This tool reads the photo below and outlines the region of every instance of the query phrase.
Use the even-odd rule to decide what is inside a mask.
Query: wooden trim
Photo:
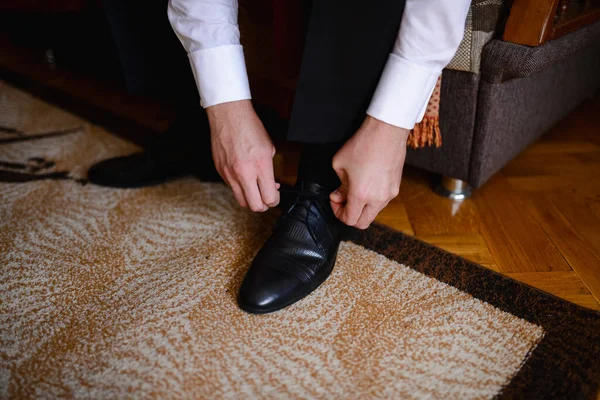
[[[596,21],[600,20],[600,0],[587,0],[577,3],[571,3],[567,0],[515,0],[511,8],[509,17],[506,24],[502,40],[512,43],[533,46],[539,46],[551,40],[572,32]]]
[[[537,46],[546,42],[551,34],[553,27],[553,20],[557,10],[558,0],[515,0],[511,8],[509,17],[504,31],[503,40],[514,43],[531,46]]]
[[[555,25],[554,30],[553,38],[559,37],[567,34],[577,30],[584,26],[592,23],[596,21],[600,20],[600,7],[598,8],[594,8],[583,14],[581,14],[575,18],[559,23]]]

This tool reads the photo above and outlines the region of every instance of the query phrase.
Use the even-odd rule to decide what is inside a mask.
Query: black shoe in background
[[[183,176],[192,174],[205,181],[222,181],[215,168],[210,148],[210,139],[208,128],[202,125],[202,118],[198,118],[198,122],[193,123],[176,121],[170,128],[151,143],[144,151],[125,156],[117,157],[102,161],[92,166],[88,172],[88,180],[92,183],[103,186],[122,188],[134,188],[154,185]]]
[[[293,191],[295,199],[277,222],[271,235],[253,261],[242,283],[238,298],[239,307],[250,313],[269,313],[291,305],[308,295],[324,282],[333,270],[342,233],[342,224],[334,215],[329,202],[329,192],[324,187],[309,181],[299,181]]]

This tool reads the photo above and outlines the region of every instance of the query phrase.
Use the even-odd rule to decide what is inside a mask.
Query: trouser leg
[[[199,106],[199,97],[186,53],[180,44],[169,23],[167,16],[167,0],[150,1],[136,0],[103,0],[104,9],[111,28],[111,32],[118,52],[128,90],[135,93],[156,96],[168,100],[175,106],[176,118],[174,125],[161,140],[175,147],[188,148],[206,147],[208,127],[204,110]],[[206,131],[204,136],[200,131]]]
[[[358,128],[362,122],[398,32],[405,0],[374,0],[367,2],[363,0],[318,0],[313,2],[302,63],[299,82],[296,91],[288,136],[289,140],[307,143],[329,143],[347,140]]]
[[[111,32],[118,52],[128,90],[135,93],[165,97],[177,103],[180,98],[197,103],[198,96],[194,80],[185,51],[180,44],[169,23],[167,16],[167,0],[150,1],[136,0],[103,0],[104,9],[111,28]]]

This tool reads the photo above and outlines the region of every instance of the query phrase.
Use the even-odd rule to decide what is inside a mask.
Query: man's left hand
[[[361,127],[344,145],[333,158],[333,167],[342,183],[340,187],[330,195],[331,205],[337,218],[346,224],[361,229],[367,229],[380,211],[394,198],[398,195],[406,152],[406,143],[409,131],[383,122],[374,118],[367,116]]]

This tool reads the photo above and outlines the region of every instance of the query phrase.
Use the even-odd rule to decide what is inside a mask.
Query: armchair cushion
[[[543,45],[536,47],[532,47],[515,44],[499,40],[493,40],[484,47],[482,57],[481,70],[482,80],[491,83],[501,83],[512,79],[526,77],[537,73],[557,62],[564,60],[580,50],[588,48],[595,44],[596,48],[600,47],[600,21],[554,40],[550,41]]]

